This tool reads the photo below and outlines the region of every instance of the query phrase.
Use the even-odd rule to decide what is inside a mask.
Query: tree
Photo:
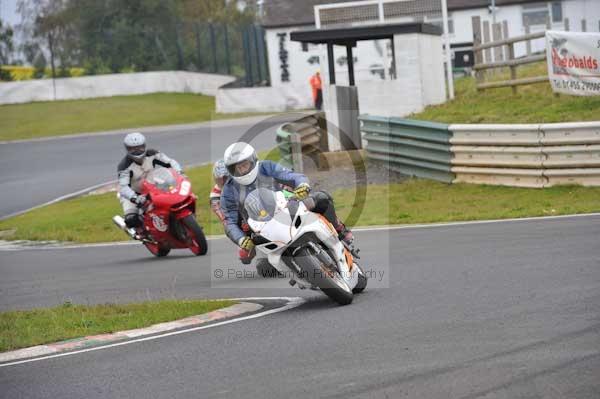
[[[28,61],[33,64],[49,55],[52,69],[52,74],[54,77],[57,61],[63,68],[73,62],[73,53],[76,48],[76,36],[71,21],[72,16],[67,10],[67,0],[18,0],[17,7],[22,17],[21,31],[26,39],[24,47],[24,52]]]
[[[0,65],[4,65],[9,64],[12,55],[13,49],[13,29],[9,26],[5,26],[0,18]]]
[[[136,70],[140,71],[172,69],[197,68],[189,60],[201,64],[200,55],[208,58],[208,51],[199,51],[198,27],[203,24],[211,27],[211,35],[215,34],[212,30],[213,24],[219,24],[223,32],[225,25],[235,25],[251,23],[254,19],[254,12],[250,9],[240,11],[237,7],[237,2],[228,0],[18,0],[18,9],[23,18],[23,35],[28,38],[28,62],[41,58],[34,50],[39,49],[54,68],[58,66],[64,71],[67,65],[82,65],[90,74]],[[219,51],[224,52],[222,43],[224,37],[222,32],[218,38]],[[232,37],[230,42],[237,43]]]
[[[10,63],[11,56],[13,49],[13,44],[12,42],[13,32],[9,25],[4,28],[2,20],[0,20],[0,81],[8,81],[12,80],[12,76],[10,72],[1,68],[3,64],[4,66]]]

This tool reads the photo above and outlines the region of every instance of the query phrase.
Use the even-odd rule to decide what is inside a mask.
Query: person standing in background
[[[317,110],[322,110],[322,83],[320,75],[318,71],[310,78],[310,83],[312,90],[314,105]]]

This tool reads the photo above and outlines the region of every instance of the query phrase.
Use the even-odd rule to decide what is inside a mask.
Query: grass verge
[[[342,219],[347,219],[352,210],[360,209],[360,214],[354,225],[366,226],[371,225],[404,224],[496,219],[587,213],[600,211],[600,187],[561,186],[539,189],[463,184],[447,184],[421,179],[411,179],[403,183],[386,185],[368,185],[364,199],[355,204],[356,189],[343,189],[333,192],[337,209]],[[128,239],[126,235],[112,224],[111,216],[122,213],[114,192],[101,195],[87,196],[55,204],[0,222],[0,231],[6,231],[4,239],[17,240],[54,240],[84,243],[120,241]],[[208,235],[223,234],[222,225],[209,209],[208,194],[212,186],[211,166],[204,166],[188,171],[192,186],[199,199],[197,203],[197,219]],[[275,158],[277,154],[273,152],[269,158]]]
[[[35,240],[39,241],[52,240],[82,243],[111,242],[127,240],[125,233],[117,228],[111,220],[113,216],[122,214],[122,209],[114,191],[104,194],[79,197],[40,208],[0,222],[0,231],[8,231],[2,235],[2,239],[9,240]],[[207,235],[223,234],[222,226],[219,220],[210,209],[208,197],[213,185],[212,164],[187,170],[185,171],[191,181],[194,193],[198,196],[196,217]],[[279,156],[278,149],[259,153],[261,159],[278,160]]]
[[[538,189],[465,184],[447,184],[423,179],[410,179],[402,183],[386,185],[367,185],[366,200],[357,202],[356,207],[363,210],[355,224],[360,226],[394,224],[407,224],[498,219],[589,213],[600,211],[600,187],[560,186]],[[338,212],[343,219],[347,218],[354,206],[355,189],[343,189],[334,192]]]
[[[257,114],[216,114],[215,109],[215,97],[190,94],[160,93],[147,95],[125,96],[69,101],[41,102],[0,106],[0,141],[24,139],[119,129],[201,122],[217,119],[229,119]]]
[[[423,112],[411,115],[408,118],[446,123],[540,123],[573,122],[599,120],[600,97],[586,97],[562,95],[554,96],[549,82],[524,86],[518,86],[518,93],[514,96],[510,88],[491,89],[477,92],[474,78],[458,78],[455,82],[455,99],[444,104],[436,106],[429,106]],[[518,68],[518,78],[546,75],[546,63],[540,63]],[[490,81],[509,79],[508,71],[503,71],[491,77]]]
[[[198,315],[233,305],[236,301],[188,300],[164,300],[162,301],[120,305],[114,304],[108,304],[91,306],[77,305],[66,303],[61,306],[50,308],[21,311],[13,311],[0,313],[0,352],[98,334],[115,332],[145,327],[158,323],[172,321],[191,316]]]

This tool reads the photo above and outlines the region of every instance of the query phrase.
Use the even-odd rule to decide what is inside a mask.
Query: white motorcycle
[[[268,259],[269,263],[283,275],[290,275],[290,285],[297,285],[301,288],[319,289],[329,297],[341,305],[351,304],[354,294],[362,292],[367,286],[367,276],[354,258],[357,257],[346,244],[339,240],[337,232],[330,222],[322,215],[311,211],[314,207],[314,201],[310,198],[300,201],[287,191],[274,191],[264,188],[259,188],[248,195],[244,203],[248,225],[254,233],[253,238],[256,245],[257,255]]]

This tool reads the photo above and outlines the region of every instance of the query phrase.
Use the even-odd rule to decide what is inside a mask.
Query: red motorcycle
[[[189,248],[196,256],[207,254],[207,242],[202,229],[196,220],[195,215],[197,197],[191,192],[191,183],[188,178],[170,169],[159,167],[150,171],[143,182],[141,194],[146,196],[147,200],[143,207],[143,228],[136,229],[128,228],[121,216],[114,216],[113,220],[115,224],[133,238],[141,241],[152,254],[158,257],[164,257],[173,249]]]

